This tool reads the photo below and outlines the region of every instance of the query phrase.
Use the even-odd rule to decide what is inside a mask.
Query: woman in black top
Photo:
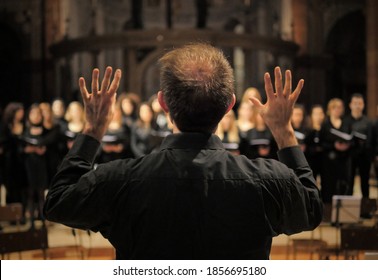
[[[373,141],[374,153],[373,151],[374,156],[374,160],[373,160],[376,178],[377,182],[378,180],[378,119],[377,119],[374,124],[373,131]]]
[[[172,133],[172,129],[171,122],[168,115],[162,109],[160,105],[156,94],[152,96],[151,96],[149,100],[149,104],[151,105],[154,115],[153,120],[153,128],[152,135],[155,139],[156,145],[160,146],[165,137]]]
[[[116,106],[120,106],[122,113],[122,124],[130,131],[131,131],[137,119],[137,112],[138,104],[134,97],[131,93],[122,93],[119,97],[117,101],[118,105]]]
[[[324,153],[323,154],[322,186],[321,191],[324,204],[325,203],[332,203],[332,195],[343,195],[347,194],[350,173],[351,155],[350,155],[352,139],[351,132],[351,123],[349,123],[343,119],[344,109],[343,101],[337,98],[329,100],[327,111],[328,116],[323,125],[320,132],[320,137]]]
[[[58,126],[60,130],[59,133],[58,145],[59,153],[59,157],[61,161],[63,158],[67,153],[68,152],[67,141],[65,134],[67,130],[67,122],[65,118],[66,108],[65,104],[63,100],[58,98],[53,101],[51,107],[53,115],[53,123]]]
[[[39,105],[43,116],[43,126],[46,131],[46,135],[45,135],[43,143],[46,147],[46,153],[48,173],[48,181],[49,185],[53,177],[57,171],[58,166],[63,158],[61,151],[62,147],[61,139],[62,141],[61,133],[61,129],[59,123],[55,122],[51,106],[49,103],[44,102]]]
[[[158,140],[160,139],[155,139],[154,133],[153,116],[154,116],[153,111],[151,107],[148,103],[141,103],[138,114],[138,119],[133,127],[131,137],[131,147],[133,152],[136,157],[139,157],[151,153],[155,148],[159,147]]]
[[[67,123],[65,134],[67,147],[69,150],[72,146],[74,140],[79,133],[81,133],[84,127],[84,121],[85,123],[84,114],[84,110],[83,106],[80,102],[76,101],[74,101],[69,104],[65,116]]]
[[[103,163],[118,159],[127,158],[133,157],[130,144],[130,133],[127,129],[122,123],[122,112],[120,106],[116,106],[115,109],[112,121],[110,123],[107,131],[102,139],[102,143],[101,150],[99,156],[99,163]]]
[[[230,152],[234,154],[240,154],[240,137],[239,130],[237,126],[235,114],[233,110],[231,110],[226,114],[224,116],[218,126],[216,133],[217,136],[221,139],[225,149]]]
[[[44,192],[48,187],[48,174],[45,138],[48,132],[43,126],[43,117],[42,112],[38,104],[33,104],[30,108],[27,117],[26,129],[23,134],[25,161],[25,166],[29,185],[28,188],[28,209],[29,209],[32,222],[32,226],[34,226],[34,219],[37,217],[43,219],[42,215],[42,211],[44,200]]]
[[[2,122],[2,129],[1,133],[3,156],[3,179],[7,194],[6,199],[7,203],[19,202],[22,203],[24,212],[26,208],[26,196],[27,184],[25,167],[23,160],[21,136],[22,136],[24,129],[24,106],[20,103],[13,102],[8,104],[4,111]]]
[[[305,144],[306,135],[309,133],[305,124],[305,109],[303,105],[301,104],[295,104],[293,110],[292,114],[291,121],[294,131],[296,137],[299,145],[300,145],[302,151],[305,152],[306,148],[306,142]]]
[[[242,141],[246,140],[248,131],[254,128],[255,124],[256,112],[256,110],[254,110],[253,106],[249,100],[247,101],[242,101],[238,108],[237,115],[237,124],[240,136],[242,139]]]
[[[276,158],[277,146],[273,137],[269,129],[262,118],[258,113],[255,119],[255,127],[247,132],[247,135],[241,148],[241,153],[245,155],[250,159],[261,158]]]
[[[322,162],[323,152],[323,148],[320,139],[320,131],[325,118],[324,110],[321,105],[314,105],[311,110],[309,122],[309,126],[308,133],[305,139],[306,150],[305,151],[305,155],[312,170],[315,180],[321,173]]]

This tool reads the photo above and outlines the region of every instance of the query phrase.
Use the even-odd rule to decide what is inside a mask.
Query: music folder
[[[353,138],[353,135],[351,134],[346,133],[336,129],[332,128],[331,127],[330,132],[331,134],[337,137],[337,140],[341,142],[351,142]]]

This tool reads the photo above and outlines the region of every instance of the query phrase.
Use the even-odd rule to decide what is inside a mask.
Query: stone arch
[[[151,67],[153,67],[156,65],[152,65],[166,52],[163,48],[156,48],[146,56],[142,62],[140,64],[138,68],[137,74],[140,79],[141,84],[140,87],[140,91],[139,91],[142,95],[144,99],[147,99],[153,94],[157,92],[147,92],[146,84],[147,86],[146,80],[152,80],[156,82],[155,76],[151,77],[151,76],[147,74]]]

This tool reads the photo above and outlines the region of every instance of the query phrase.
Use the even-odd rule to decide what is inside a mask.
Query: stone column
[[[292,13],[293,31],[293,38],[294,42],[298,44],[300,47],[298,54],[299,55],[308,53],[308,25],[307,21],[308,17],[308,8],[306,0],[292,0],[292,5],[293,9]]]
[[[281,3],[281,38],[284,40],[292,40],[293,35],[293,31],[292,28],[293,24],[292,11],[293,13],[292,4],[292,0],[282,0]]]
[[[378,115],[378,1],[374,0],[366,0],[366,13],[367,49],[367,110],[368,116],[375,119]]]

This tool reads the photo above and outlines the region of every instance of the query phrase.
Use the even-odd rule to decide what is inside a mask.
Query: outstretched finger
[[[249,98],[249,99],[256,108],[258,111],[262,111],[261,110],[264,106],[257,98],[253,97]]]
[[[275,78],[275,86],[276,92],[278,97],[283,96],[282,77],[281,71],[280,67],[276,66],[274,70]]]
[[[85,80],[83,77],[80,77],[79,80],[79,86],[82,97],[84,102],[88,100],[89,99],[89,95],[86,87]]]
[[[111,95],[115,94],[119,86],[122,73],[120,69],[117,69],[114,76],[113,80],[109,88],[108,93],[109,94]]]
[[[95,97],[98,93],[98,89],[99,83],[98,85],[99,74],[99,70],[100,69],[97,68],[93,69],[92,76],[92,93]]]
[[[289,96],[290,96],[292,88],[292,77],[291,72],[290,70],[286,70],[285,73],[285,83],[284,88],[283,95],[288,97]]]
[[[292,94],[291,94],[290,98],[293,104],[296,102],[299,96],[304,85],[304,81],[302,78],[298,83],[296,88]]]
[[[101,86],[101,94],[105,94],[106,93],[110,83],[110,79],[112,74],[112,67],[108,66],[106,69],[103,80]]]
[[[273,86],[271,80],[269,73],[265,73],[264,77],[265,89],[265,90],[267,97],[268,100],[271,99],[275,98]]]

